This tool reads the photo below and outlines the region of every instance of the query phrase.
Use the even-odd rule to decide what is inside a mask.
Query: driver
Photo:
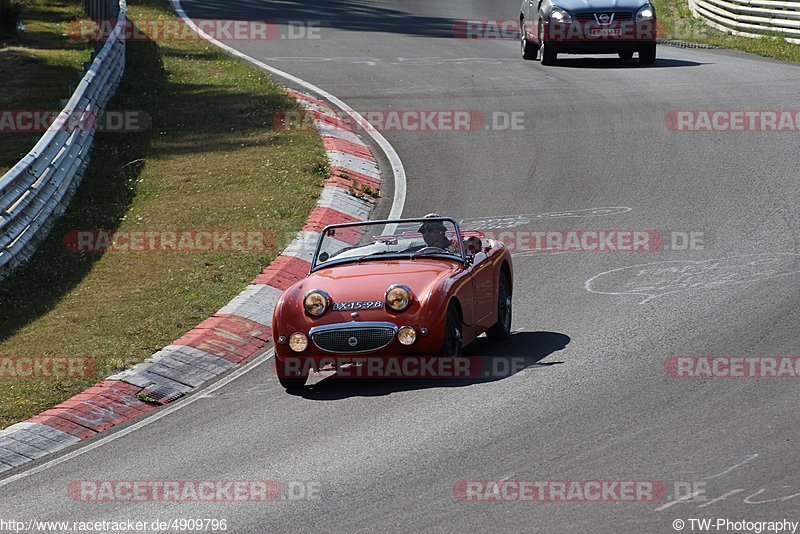
[[[422,235],[427,246],[442,248],[447,251],[451,252],[452,242],[446,235],[446,227],[442,221],[430,221],[422,224],[418,230]],[[439,217],[439,214],[432,213],[424,216],[426,218]]]

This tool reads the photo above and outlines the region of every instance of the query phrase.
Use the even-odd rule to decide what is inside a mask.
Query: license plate
[[[378,309],[383,308],[384,302],[379,300],[377,301],[370,301],[348,302],[340,302],[334,303],[333,308],[334,311],[342,311],[361,310]]]
[[[590,36],[603,37],[622,36],[622,28],[595,28],[590,30]]]

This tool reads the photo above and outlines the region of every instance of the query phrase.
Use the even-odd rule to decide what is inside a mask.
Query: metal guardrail
[[[800,45],[800,2],[769,0],[689,0],[689,5],[694,15],[706,19],[707,23],[716,29],[741,36],[757,38],[763,37],[765,33],[782,35],[789,42]]]
[[[76,190],[88,165],[98,119],[116,90],[124,72],[125,62],[125,31],[127,6],[124,0],[84,0],[84,7],[89,15],[96,20],[109,19],[117,21],[113,31],[95,54],[94,59],[58,118],[27,155],[0,179],[0,281],[4,280],[14,269],[31,258],[40,242],[46,237],[54,221],[64,213]],[[76,125],[76,118],[83,118],[85,122]]]

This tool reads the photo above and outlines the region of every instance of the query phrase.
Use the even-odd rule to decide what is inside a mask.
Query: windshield
[[[463,243],[454,221],[450,219],[438,218],[408,219],[396,221],[377,221],[343,225],[330,228],[321,235],[312,269],[331,264],[347,261],[365,261],[400,257],[413,258],[426,256],[449,257],[459,261],[464,259]],[[388,227],[392,233],[384,233]]]

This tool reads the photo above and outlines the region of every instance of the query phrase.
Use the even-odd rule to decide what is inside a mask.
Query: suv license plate
[[[595,28],[590,30],[590,36],[604,37],[621,36],[622,34],[622,28],[607,28],[599,29]]]

